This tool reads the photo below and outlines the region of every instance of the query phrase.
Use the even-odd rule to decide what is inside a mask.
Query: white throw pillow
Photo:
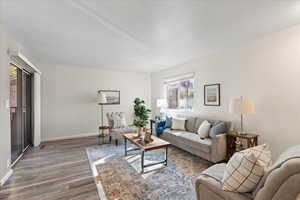
[[[222,182],[223,183],[222,188],[223,190],[228,191],[234,192],[245,193],[253,191],[260,180],[263,176],[266,168],[270,165],[271,161],[271,154],[266,144],[261,146],[250,148],[234,154],[227,164]]]
[[[209,135],[209,131],[211,127],[211,124],[206,120],[202,122],[197,132],[202,140],[203,139],[204,139],[208,137]]]
[[[171,129],[178,130],[184,130],[185,132],[186,128],[185,130],[185,125],[186,119],[182,118],[172,118],[172,125]]]
[[[125,114],[124,113],[120,113],[120,124],[121,128],[123,128],[127,127],[127,122],[126,121]]]
[[[113,128],[125,128],[127,125],[124,113],[113,113],[112,116],[113,124]]]

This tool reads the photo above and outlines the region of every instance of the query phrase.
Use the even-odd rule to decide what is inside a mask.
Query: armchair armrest
[[[220,182],[206,175],[200,175],[196,180],[195,184],[195,188],[198,200],[229,200],[227,199],[236,200],[253,200],[249,194],[243,194],[232,192],[222,191],[222,186]]]
[[[211,161],[215,163],[222,161],[226,159],[227,151],[227,136],[224,132],[224,134],[219,134],[212,138],[211,155]]]

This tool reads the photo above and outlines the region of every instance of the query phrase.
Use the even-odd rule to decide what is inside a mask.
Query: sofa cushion
[[[216,120],[207,120],[212,124],[216,124],[222,122],[226,123],[225,124],[225,132],[223,133],[228,133],[230,130],[231,126],[231,122]]]
[[[195,130],[195,126],[196,118],[194,117],[188,117],[186,120],[186,130],[190,132],[196,133],[197,130]]]
[[[172,125],[171,129],[176,130],[184,130],[185,132],[185,127],[186,119],[182,118],[173,118],[172,121]]]
[[[198,117],[197,117],[195,121],[195,127],[194,128],[195,132],[198,130],[203,121],[204,121],[206,120]]]
[[[203,139],[208,138],[210,129],[211,128],[211,124],[206,120],[204,121],[203,121],[198,130],[197,133],[201,139]]]
[[[209,137],[213,138],[214,137],[217,135],[221,134],[226,133],[226,126],[225,122],[222,122],[221,121],[217,122],[213,123],[213,124],[209,131]]]
[[[176,142],[179,142],[184,144],[187,148],[190,146],[194,148],[199,149],[199,151],[202,151],[208,153],[210,152],[210,150],[212,142],[210,138],[202,139],[200,139],[198,135],[190,132],[184,131],[179,131],[167,129],[163,132],[166,132],[172,136],[169,137],[173,136]]]
[[[172,124],[172,117],[168,117],[167,115],[166,120],[165,128],[171,128]]]

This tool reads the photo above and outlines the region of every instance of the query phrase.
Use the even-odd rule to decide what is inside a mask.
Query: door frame
[[[26,68],[23,68],[19,63],[15,62],[13,58],[12,60],[13,55],[11,58],[8,64],[13,65],[18,68],[28,73],[28,72],[32,74],[31,81],[31,107],[32,117],[31,121],[32,125],[32,131],[33,133],[31,139],[33,146],[37,147],[40,145],[41,141],[41,72],[26,59],[22,54],[18,53],[18,55],[23,61],[26,65]],[[23,155],[23,152],[16,160],[13,164],[12,162],[12,158],[11,161],[11,167],[13,167]],[[28,147],[24,150],[25,151],[26,151]]]

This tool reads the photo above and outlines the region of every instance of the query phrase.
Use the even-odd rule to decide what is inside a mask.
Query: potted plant
[[[151,110],[146,108],[145,103],[145,101],[139,98],[135,98],[134,103],[134,120],[133,125],[137,127],[139,129],[137,130],[138,134],[137,137],[141,137],[141,132],[143,128],[145,128],[148,123],[149,115],[149,114],[151,111]]]

